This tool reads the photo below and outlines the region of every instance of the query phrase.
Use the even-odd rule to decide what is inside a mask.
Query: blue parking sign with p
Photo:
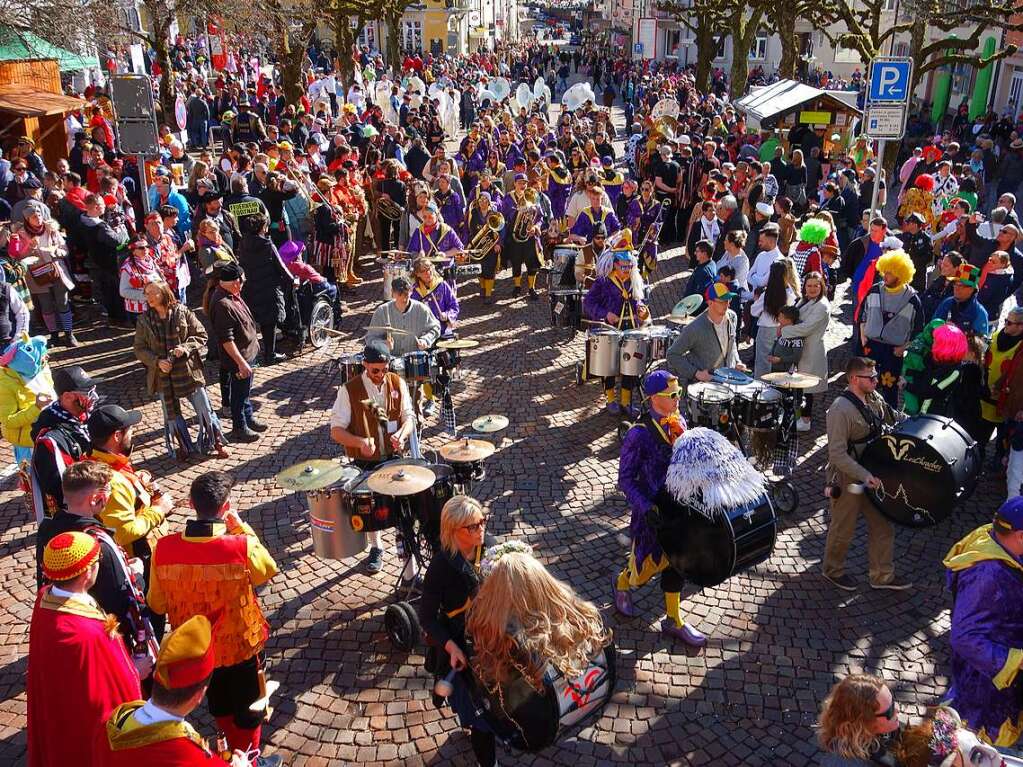
[[[908,102],[912,68],[912,62],[908,60],[881,59],[872,61],[870,71],[868,101],[875,102]]]

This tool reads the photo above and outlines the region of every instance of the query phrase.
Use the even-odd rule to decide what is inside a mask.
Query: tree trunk
[[[168,40],[169,25],[162,26],[154,30],[152,43],[156,56],[156,60],[162,72],[159,84],[159,100],[163,116],[163,122],[169,126],[176,132],[178,128],[174,119],[176,96],[175,82],[170,55]]]
[[[793,12],[794,8],[787,2],[780,2],[774,18],[778,35],[781,43],[782,53],[779,65],[779,76],[784,79],[795,79],[799,52],[799,38],[795,31],[796,18]]]
[[[305,85],[303,81],[302,65],[306,54],[306,46],[312,33],[315,22],[304,22],[294,36],[290,33],[286,22],[282,20],[276,24],[278,65],[287,103],[298,104],[305,91]]]
[[[386,20],[388,29],[387,42],[387,61],[395,77],[400,77],[401,71],[401,53],[399,43],[400,23],[401,15],[392,13],[386,16]]]
[[[731,68],[730,69],[729,96],[732,101],[744,96],[747,86],[749,67],[748,59],[749,45],[748,39],[743,45],[744,36],[733,33],[732,38],[733,44]]]
[[[352,57],[352,49],[354,42],[354,34],[347,15],[337,14],[333,20],[333,28],[335,39],[335,44],[340,72],[341,83],[346,94],[354,81],[354,63]]]
[[[696,31],[696,41],[697,55],[695,73],[695,87],[701,93],[707,93],[709,89],[710,77],[713,60],[716,54],[716,48],[712,27],[703,19]]]

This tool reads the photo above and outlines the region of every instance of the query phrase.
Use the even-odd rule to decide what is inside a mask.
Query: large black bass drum
[[[663,489],[656,498],[658,513],[653,521],[658,540],[672,567],[689,581],[704,587],[717,586],[733,576],[759,564],[770,557],[774,548],[777,531],[777,517],[770,498],[766,495],[755,501],[714,515],[712,520],[678,501]]]
[[[494,693],[484,689],[476,682],[476,694],[483,717],[499,739],[516,749],[531,752],[538,752],[554,744],[566,730],[599,713],[614,694],[617,679],[615,644],[610,643],[598,653],[580,675],[571,679],[549,666],[544,679],[543,692],[539,692],[521,676],[503,684]]]
[[[971,494],[976,485],[981,462],[979,448],[968,432],[951,418],[920,413],[895,425],[893,430],[867,445],[859,462],[882,482],[878,489],[867,489],[868,497],[879,510],[894,523],[911,527],[926,527],[936,525],[950,516],[956,503]]]

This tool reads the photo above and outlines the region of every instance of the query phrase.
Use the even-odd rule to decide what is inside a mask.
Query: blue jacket
[[[970,332],[982,336],[986,336],[988,332],[988,314],[975,295],[963,304],[958,303],[953,295],[945,299],[937,306],[933,319],[950,320],[966,332]]]
[[[178,213],[178,222],[176,226],[177,231],[185,237],[188,237],[191,231],[191,212],[187,200],[178,192],[172,189],[168,196],[167,203],[177,209]],[[151,210],[157,210],[160,206],[159,193],[154,183],[149,190],[149,201]]]

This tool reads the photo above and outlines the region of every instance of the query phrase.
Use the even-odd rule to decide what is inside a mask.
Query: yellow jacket
[[[109,465],[113,471],[109,497],[106,505],[99,515],[99,520],[113,531],[115,542],[131,554],[133,542],[144,538],[164,521],[164,512],[153,506],[149,490],[131,470],[130,462],[123,456],[108,453],[94,448],[89,455],[91,459]]]
[[[36,394],[27,388],[20,375],[8,368],[4,367],[0,369],[0,431],[5,439],[14,446],[30,448],[34,445],[30,433],[33,424],[41,413],[35,404]],[[42,374],[52,390],[52,381],[49,370],[45,368]]]

